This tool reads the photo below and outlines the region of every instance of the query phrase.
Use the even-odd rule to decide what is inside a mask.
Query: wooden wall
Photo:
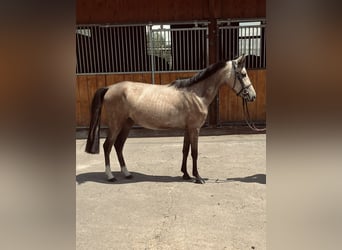
[[[135,74],[112,74],[90,75],[78,75],[76,85],[76,127],[85,127],[89,126],[90,116],[90,109],[91,101],[96,90],[101,87],[110,85],[124,80],[128,80],[142,82],[151,82],[151,73],[137,73]],[[219,120],[220,123],[243,121],[241,98],[237,97],[235,93],[227,86],[223,86],[219,92]],[[266,120],[266,99],[265,95],[266,87],[266,70],[248,70],[248,74],[257,93],[257,98],[255,102],[249,104],[251,116],[253,120],[264,121]],[[172,72],[168,73],[162,73],[154,75],[156,84],[167,84],[178,78],[187,78],[192,76],[195,72]],[[103,114],[102,120],[102,124],[105,125],[104,119],[105,118]]]
[[[266,0],[177,0],[95,0],[76,0],[76,20],[77,24],[108,23],[120,23],[125,24],[129,23],[164,22],[197,20],[201,20],[233,18],[262,18],[266,17]]]

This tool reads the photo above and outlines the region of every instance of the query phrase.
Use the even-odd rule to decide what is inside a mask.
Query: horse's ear
[[[245,54],[241,54],[243,55],[236,59],[236,60],[239,68],[243,68],[245,65],[246,58]]]

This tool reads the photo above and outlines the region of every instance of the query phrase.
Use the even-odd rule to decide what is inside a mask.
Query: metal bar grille
[[[236,20],[231,20],[227,21],[218,21],[219,29],[219,41],[218,58],[221,60],[231,60],[245,53],[246,57],[246,67],[250,69],[266,68],[266,41],[265,36],[266,32],[266,26],[263,20],[246,20],[242,21]]]
[[[208,66],[209,59],[208,22],[192,22],[177,24],[155,24],[119,25],[78,25],[76,31],[76,51],[77,57],[76,74],[82,74],[122,73],[151,72],[154,76],[154,72],[182,71],[198,71]],[[264,20],[221,20],[217,22],[219,27],[218,50],[218,60],[231,60],[244,53],[247,57],[246,66],[253,69],[266,68],[266,25]]]
[[[157,25],[149,24],[127,25],[78,25],[76,31],[76,51],[77,57],[76,74],[82,74],[121,73],[147,72],[154,72],[177,71],[198,71],[208,66],[208,22],[197,23],[167,24],[161,24]]]

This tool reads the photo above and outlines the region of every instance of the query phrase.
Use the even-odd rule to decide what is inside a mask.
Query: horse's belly
[[[146,105],[141,105],[135,109],[130,115],[131,119],[141,126],[151,129],[159,129],[180,128],[184,128],[186,124],[186,112],[183,111],[171,106],[166,105],[158,107],[153,107]]]
[[[161,86],[144,86],[143,90],[141,86],[137,85],[134,93],[133,89],[126,93],[126,99],[130,118],[136,123],[144,127],[152,129],[186,128],[190,126],[199,127],[204,123],[206,110],[202,110],[204,106],[198,98],[194,94],[188,93],[185,96],[184,92],[178,91],[172,88]]]

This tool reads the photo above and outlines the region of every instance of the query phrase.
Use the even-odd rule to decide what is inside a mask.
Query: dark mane
[[[226,62],[225,61],[221,61],[217,63],[211,65],[205,69],[201,71],[192,77],[191,78],[175,80],[176,81],[171,82],[169,86],[172,86],[176,88],[185,88],[193,85],[209,77],[215,73],[219,70],[226,66]]]

